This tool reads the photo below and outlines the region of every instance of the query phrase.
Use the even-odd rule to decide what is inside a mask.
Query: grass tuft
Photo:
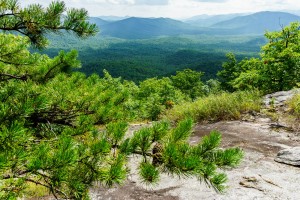
[[[287,102],[289,108],[293,116],[297,118],[300,118],[300,94],[295,94],[297,95],[294,95],[292,99]]]
[[[261,94],[256,91],[239,91],[241,92],[229,93],[224,92],[220,94],[214,94],[206,97],[200,98],[193,102],[185,103],[180,105],[174,106],[174,108],[170,110],[166,113],[166,118],[177,121],[181,120],[187,117],[190,117],[199,122],[204,121],[234,120],[240,119],[242,113],[245,113],[251,111],[259,111],[261,107]]]
[[[27,183],[27,188],[25,192],[26,196],[25,194],[25,199],[31,200],[40,199],[43,197],[48,196],[50,193],[49,189],[45,187],[38,185],[37,185],[33,183]]]

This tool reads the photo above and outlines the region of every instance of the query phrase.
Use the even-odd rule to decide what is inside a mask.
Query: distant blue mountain
[[[186,23],[177,20],[166,18],[142,18],[133,17],[118,21],[103,25],[101,35],[107,35],[120,38],[133,39],[141,39],[167,35],[191,34],[196,34],[200,32],[199,29]]]
[[[235,30],[237,34],[260,34],[265,32],[266,31],[271,31],[280,30],[282,27],[287,25],[295,21],[300,21],[300,17],[296,15],[284,12],[277,12],[263,11],[265,12],[260,12],[249,15],[236,17],[232,19],[220,22],[215,24],[210,27],[215,28],[230,29]]]
[[[192,25],[193,25],[201,27],[207,27],[223,21],[232,19],[236,17],[245,15],[247,14],[238,13],[234,14],[230,14],[214,15],[200,15],[189,18],[183,21]]]
[[[144,39],[162,36],[191,35],[203,34],[216,35],[241,35],[248,34],[263,35],[266,30],[271,31],[280,30],[284,26],[288,25],[291,22],[300,21],[300,16],[284,12],[274,12],[267,11],[263,12],[260,12],[243,16],[235,16],[240,14],[219,15],[213,16],[202,15],[191,18],[195,21],[186,21],[189,23],[168,18],[144,18],[132,17],[116,21],[109,21],[98,18],[91,18],[90,21],[97,24],[100,28],[100,32],[102,36],[108,36],[127,39]],[[200,21],[203,26],[210,24],[214,21],[220,21],[208,27],[201,27]]]
[[[113,21],[117,21],[125,19],[130,18],[130,16],[122,16],[124,17],[116,16],[99,16],[96,18],[100,18],[106,21],[113,22]]]
[[[104,25],[109,24],[107,23],[111,23],[110,22],[97,17],[90,17],[89,20],[89,22],[95,24],[100,28]]]

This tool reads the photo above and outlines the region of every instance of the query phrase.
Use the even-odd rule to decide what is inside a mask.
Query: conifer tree
[[[54,58],[35,53],[31,53],[28,49],[31,44],[39,48],[46,47],[46,33],[64,30],[71,31],[81,37],[89,36],[96,33],[96,27],[86,22],[87,14],[86,10],[66,9],[64,3],[60,1],[53,2],[46,9],[39,5],[31,5],[26,8],[20,8],[18,0],[0,0],[0,30],[7,31],[13,31],[21,34],[0,33],[0,199],[16,199],[26,194],[26,188],[33,184],[46,188],[55,198],[72,199],[89,199],[88,189],[96,181],[108,186],[122,183],[126,178],[129,172],[127,166],[131,155],[135,154],[140,156],[139,174],[145,183],[151,183],[159,181],[159,174],[167,172],[171,174],[197,177],[200,181],[204,181],[219,191],[223,191],[226,180],[226,175],[217,169],[225,167],[232,167],[238,164],[242,156],[241,150],[237,148],[220,149],[221,134],[213,131],[209,136],[204,137],[197,145],[191,146],[188,142],[189,138],[192,133],[193,122],[189,118],[181,122],[175,127],[171,127],[168,122],[157,122],[151,127],[138,130],[130,138],[126,133],[129,124],[123,121],[135,117],[135,108],[130,90],[136,87],[113,78],[106,72],[104,78],[94,75],[87,77],[80,73],[72,73],[72,68],[80,66],[75,50],[68,53],[61,52]],[[105,129],[99,129],[98,124],[105,125]],[[66,10],[68,15],[62,16]]]

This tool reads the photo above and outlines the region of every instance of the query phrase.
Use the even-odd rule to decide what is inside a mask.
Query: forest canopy
[[[261,48],[261,53],[260,58],[255,58],[243,59],[242,61],[238,62],[233,54],[227,54],[228,61],[223,64],[223,70],[218,73],[222,83],[223,88],[230,91],[241,90],[258,89],[267,93],[285,90],[289,90],[295,87],[299,87],[300,73],[300,43],[299,36],[300,38],[299,22],[295,22],[287,26],[282,28],[282,30],[273,32],[267,32],[264,36],[268,39],[268,43]]]

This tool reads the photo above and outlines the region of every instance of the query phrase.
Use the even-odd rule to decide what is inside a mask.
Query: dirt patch
[[[92,192],[92,199],[95,200],[108,200],[106,199],[115,200],[167,200],[179,200],[179,197],[176,197],[171,195],[167,195],[166,193],[172,190],[178,188],[176,187],[171,187],[163,189],[157,190],[146,189],[138,187],[137,187],[135,182],[131,181],[127,181],[124,185],[124,186],[117,187],[113,189],[101,188],[102,189],[96,188],[92,189],[91,194]]]
[[[272,129],[272,123],[259,123],[253,122],[233,121],[228,122],[220,122],[212,124],[202,125],[197,125],[195,128],[195,132],[191,139],[191,143],[196,143],[205,135],[209,134],[212,130],[216,130],[222,133],[222,147],[233,147],[237,146],[245,150],[249,150],[258,152],[263,154],[266,156],[275,156],[279,150],[285,147],[290,146],[295,146],[299,145],[299,142],[293,141],[290,138],[290,133],[283,130],[276,130]]]

